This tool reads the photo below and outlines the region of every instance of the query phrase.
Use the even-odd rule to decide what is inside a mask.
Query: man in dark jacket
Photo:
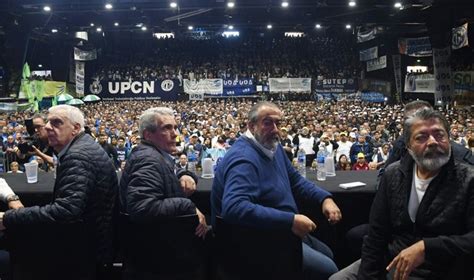
[[[474,168],[470,165],[454,159],[449,138],[449,125],[445,118],[437,111],[430,109],[421,109],[406,120],[404,126],[408,154],[400,161],[389,166],[381,179],[380,186],[371,209],[369,233],[364,242],[361,262],[357,262],[335,275],[331,279],[356,279],[354,274],[358,272],[357,279],[385,279],[387,273],[391,274],[395,280],[413,277],[420,279],[472,279],[474,275],[472,264],[474,260]]]
[[[142,141],[138,146],[133,149],[128,160],[120,181],[120,204],[121,212],[128,215],[130,221],[143,225],[150,224],[150,228],[155,223],[161,220],[184,215],[195,214],[199,215],[199,224],[196,229],[195,234],[200,237],[204,237],[207,231],[207,227],[204,215],[200,212],[192,201],[186,197],[196,191],[197,177],[192,173],[184,169],[175,170],[174,155],[177,151],[175,142],[177,126],[173,111],[168,108],[161,107],[148,109],[140,116],[139,131]],[[126,279],[153,279],[167,268],[157,262],[151,267],[138,263],[125,255]],[[167,240],[149,240],[150,244],[163,242]]]
[[[34,246],[43,246],[43,252],[36,252],[34,248],[25,248],[32,251],[26,254],[39,254],[38,258],[13,272],[14,279],[95,279],[97,266],[111,261],[113,232],[112,227],[112,221],[114,205],[117,189],[117,176],[112,162],[100,146],[88,135],[84,133],[84,117],[80,109],[67,105],[59,105],[49,109],[48,122],[45,127],[48,135],[49,145],[54,148],[58,158],[57,172],[52,202],[44,206],[34,206],[9,210],[0,214],[2,221],[1,225],[7,228],[7,236],[15,239],[20,245],[35,240]],[[42,236],[47,240],[36,240],[36,236]],[[18,196],[12,196],[9,200],[19,200]],[[24,240],[18,240],[18,236],[25,236]]]

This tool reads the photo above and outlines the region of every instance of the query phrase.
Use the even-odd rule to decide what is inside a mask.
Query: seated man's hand
[[[204,239],[208,230],[208,228],[205,217],[199,210],[200,209],[196,208],[196,213],[198,216],[199,220],[199,224],[196,228],[195,234],[199,237],[203,238]]]
[[[193,194],[196,190],[196,183],[192,177],[188,175],[182,175],[179,180],[181,187],[183,190],[183,191],[187,198],[188,197]]]
[[[306,216],[304,215],[299,214],[295,214],[292,227],[292,232],[296,235],[302,238],[309,233],[315,230],[317,226],[316,225],[313,221]]]
[[[395,267],[395,270],[393,280],[407,280],[409,276],[413,269],[414,269],[420,265],[424,262],[425,254],[425,250],[424,241],[422,240],[401,251],[391,262],[386,269],[388,271]]]
[[[20,200],[14,200],[16,201],[12,201],[8,202],[8,205],[9,209],[15,209],[24,208],[24,206],[21,202]]]
[[[322,207],[322,211],[328,220],[329,223],[332,224],[338,223],[342,218],[342,215],[340,210],[332,198],[326,198],[323,202]]]

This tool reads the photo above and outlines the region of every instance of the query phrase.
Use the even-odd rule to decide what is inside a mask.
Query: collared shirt
[[[256,146],[259,149],[270,159],[273,160],[275,151],[273,150],[271,150],[265,147],[258,142],[254,136],[250,131],[251,130],[247,130],[243,137],[246,137],[252,141]]]

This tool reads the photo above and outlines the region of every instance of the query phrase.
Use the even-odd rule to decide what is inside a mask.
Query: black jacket
[[[434,279],[444,278],[449,276],[453,279],[473,279],[466,276],[467,270],[472,269],[472,264],[468,265],[464,264],[457,270],[458,276],[451,275],[453,265],[463,264],[463,260],[474,257],[474,168],[466,163],[455,161],[453,156],[440,172],[431,182],[423,197],[418,209],[415,224],[411,220],[408,213],[408,205],[412,182],[414,162],[410,155],[406,155],[402,160],[391,165],[387,169],[381,180],[380,186],[373,203],[370,215],[370,228],[362,249],[362,262],[360,267],[358,279],[385,279],[385,268],[392,259],[404,249],[423,239],[425,244],[425,262],[412,272],[411,276],[419,276]]]
[[[31,230],[37,225],[52,225],[52,226],[77,224],[84,234],[77,234],[61,236],[62,241],[87,244],[88,255],[94,257],[96,263],[105,263],[110,261],[112,250],[113,223],[112,219],[116,196],[118,188],[117,177],[113,164],[103,149],[89,135],[82,133],[73,139],[68,149],[59,161],[55,183],[52,202],[44,206],[35,206],[14,210],[10,210],[5,213],[3,222],[7,229],[23,228]],[[50,246],[60,244],[59,240],[52,240]],[[68,258],[68,256],[56,256],[63,258]]]
[[[177,171],[175,175],[174,162],[152,144],[146,141],[142,141],[142,143],[133,149],[130,155],[120,181],[120,203],[122,212],[129,214],[131,220],[135,222],[151,222],[160,218],[164,218],[196,213],[196,207],[190,199],[186,198],[179,184],[178,178],[183,175],[191,175],[197,183],[197,177],[192,173],[183,169]]]

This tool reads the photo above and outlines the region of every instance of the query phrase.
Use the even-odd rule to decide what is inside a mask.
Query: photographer
[[[45,116],[41,114],[35,114],[32,119],[25,120],[25,124],[30,137],[26,138],[24,142],[18,145],[19,153],[19,158],[24,162],[28,162],[33,155],[42,159],[44,163],[40,168],[48,172],[50,166],[52,167],[54,166],[53,155],[53,149],[49,146],[48,141],[48,137],[47,132],[45,129]]]

